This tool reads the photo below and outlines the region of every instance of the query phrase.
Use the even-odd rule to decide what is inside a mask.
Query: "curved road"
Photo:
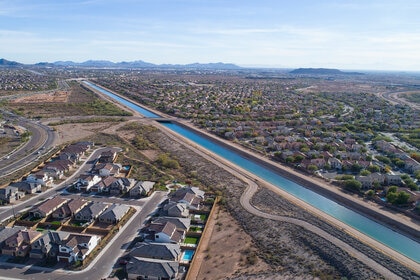
[[[48,127],[40,123],[28,120],[21,117],[17,117],[17,121],[18,125],[25,127],[31,132],[31,136],[28,142],[26,143],[18,149],[2,159],[0,162],[0,176],[5,176],[17,171],[32,163],[37,160],[40,155],[38,153],[45,153],[48,149],[52,147],[54,142],[55,137],[55,133]],[[44,147],[44,149],[40,148]]]
[[[400,97],[400,94],[404,94],[404,93],[408,94],[413,93],[417,93],[420,91],[408,91],[406,90],[404,91],[390,92],[378,93],[378,96],[388,101],[392,104],[397,104],[406,105],[410,107],[415,110],[420,110],[420,104],[411,102],[402,97]]]

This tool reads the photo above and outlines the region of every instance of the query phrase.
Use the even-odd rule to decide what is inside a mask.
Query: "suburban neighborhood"
[[[137,181],[129,177],[131,166],[121,165],[115,161],[120,150],[116,148],[96,147],[92,142],[78,142],[66,146],[58,153],[20,181],[12,183],[2,189],[0,200],[6,204],[14,204],[29,197],[35,198],[39,194],[64,183],[65,187],[60,193],[36,204],[23,213],[17,213],[8,220],[8,224],[1,227],[0,238],[1,260],[11,262],[25,262],[40,266],[63,268],[72,270],[86,267],[94,258],[100,249],[106,245],[136,211],[142,211],[141,207],[123,203],[128,200],[120,198],[127,197],[129,201],[143,200],[153,195],[155,182],[149,181]],[[147,278],[166,279],[182,279],[188,269],[215,198],[206,201],[205,193],[196,187],[182,185],[178,183],[172,183],[167,186],[167,198],[161,202],[145,225],[139,225],[139,235],[132,240],[133,244],[124,256],[117,260],[115,265],[124,267],[129,279]],[[105,197],[114,202],[103,202],[100,197]]]

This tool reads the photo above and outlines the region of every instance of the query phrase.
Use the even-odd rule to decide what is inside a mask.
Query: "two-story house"
[[[0,200],[7,203],[12,203],[24,197],[26,193],[19,191],[17,187],[11,186],[10,185],[0,189]]]
[[[23,257],[27,256],[31,248],[31,244],[42,235],[40,232],[28,229],[20,230],[5,240],[5,244],[2,250],[2,254],[13,256],[18,256]]]
[[[56,258],[58,254],[59,249],[59,245],[63,243],[63,241],[67,239],[70,234],[71,233],[59,231],[49,231],[43,235],[31,244],[31,250],[29,255],[31,258],[42,259],[46,257],[49,258]]]
[[[66,240],[61,244],[59,246],[59,250],[57,256],[57,260],[60,262],[64,262],[71,263],[75,261],[83,261],[92,251],[96,247],[100,240],[101,237],[94,235],[70,234]]]
[[[78,191],[82,192],[86,192],[91,190],[92,186],[93,186],[101,181],[101,177],[100,177],[97,175],[84,174],[84,175],[79,176],[79,177],[73,185]]]

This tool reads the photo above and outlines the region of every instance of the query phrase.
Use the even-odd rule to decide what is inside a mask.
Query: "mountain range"
[[[57,61],[52,63],[46,62],[41,62],[34,64],[24,64],[17,62],[4,59],[0,59],[0,66],[5,66],[9,67],[16,66],[34,66],[53,67],[57,66],[62,67],[75,67],[98,68],[147,68],[170,69],[202,69],[225,70],[230,70],[241,69],[241,67],[234,64],[218,62],[219,63],[196,63],[181,65],[183,64],[156,64],[145,62],[141,60],[126,62],[124,61],[115,63],[110,61],[104,60],[89,60],[84,62],[62,61]]]
[[[321,68],[299,68],[289,72],[291,74],[295,74],[314,75],[363,75],[363,73],[355,72],[345,72],[337,69]]]

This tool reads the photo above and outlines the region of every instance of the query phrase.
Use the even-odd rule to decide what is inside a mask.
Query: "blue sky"
[[[325,67],[346,69],[399,70],[420,70],[420,1],[416,0],[217,0],[20,0],[0,0],[0,57],[25,63],[34,63],[42,61],[52,62],[60,60],[84,61],[88,59],[118,61],[142,60],[158,64],[166,63],[229,62],[244,66],[257,66],[291,68],[300,67]]]

